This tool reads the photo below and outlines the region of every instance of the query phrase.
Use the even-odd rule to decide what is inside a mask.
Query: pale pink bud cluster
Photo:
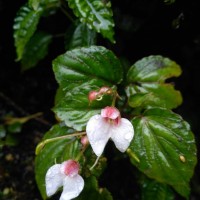
[[[101,99],[103,95],[108,94],[112,94],[113,93],[112,88],[105,86],[103,87],[102,87],[97,91],[91,91],[88,96],[89,102],[93,102],[92,101]]]

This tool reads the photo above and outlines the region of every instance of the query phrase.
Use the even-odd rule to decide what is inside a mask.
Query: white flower
[[[63,191],[61,195],[60,200],[69,200],[74,198],[78,196],[83,189],[84,185],[84,181],[82,177],[78,174],[79,170],[79,165],[76,161],[72,160],[67,160],[69,161],[66,161],[61,164],[56,164],[49,168],[46,174],[45,180],[46,184],[46,192],[48,197],[51,196],[56,193],[57,190],[62,186],[63,186]]]
[[[95,115],[89,119],[89,120],[86,127],[86,132],[90,143],[94,152],[97,156],[100,156],[103,152],[105,146],[110,138],[112,139],[115,145],[119,151],[124,152],[125,152],[134,136],[134,130],[132,125],[130,121],[124,118],[120,118],[120,113],[118,109],[114,107],[107,107],[101,110],[101,115]]]

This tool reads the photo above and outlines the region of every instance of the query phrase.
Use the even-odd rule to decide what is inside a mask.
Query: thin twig
[[[21,114],[26,116],[29,115],[31,114],[29,113],[23,109],[23,108],[16,104],[16,103],[3,93],[1,91],[0,93],[0,98],[2,98],[5,102],[11,106],[17,111]],[[37,117],[33,119],[39,122],[48,126],[52,126],[53,125],[44,119]]]

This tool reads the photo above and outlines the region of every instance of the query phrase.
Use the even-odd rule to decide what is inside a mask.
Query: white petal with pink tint
[[[69,200],[74,198],[78,196],[83,189],[84,185],[84,181],[82,177],[78,174],[73,177],[66,176],[64,179],[63,186],[63,191],[61,195],[60,200]]]
[[[47,196],[50,196],[56,193],[56,192],[59,188],[60,187],[64,184],[63,183],[64,174],[61,173],[60,168],[61,164],[56,164],[54,165],[48,169],[47,173],[46,174],[45,180],[46,186],[46,190]]]
[[[115,144],[116,148],[120,151],[124,153],[130,144],[131,140],[132,140],[134,135],[134,131],[133,126],[130,121],[124,118],[121,118],[121,121],[119,125],[115,126],[109,131],[113,132],[111,134],[111,138]]]
[[[96,115],[92,117],[91,117],[87,124],[86,129],[86,131],[88,138],[89,141],[95,154],[98,156],[99,156],[102,154],[106,144],[107,144],[108,140],[109,140],[110,136],[109,132],[110,124],[106,122],[106,120],[100,115]]]

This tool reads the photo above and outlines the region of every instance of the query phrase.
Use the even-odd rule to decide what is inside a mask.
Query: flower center
[[[72,176],[72,177],[78,174],[79,170],[79,165],[76,161],[72,160],[69,160],[63,163],[63,170],[64,174],[68,176]]]
[[[101,115],[107,122],[111,124],[116,125],[120,123],[120,119],[121,119],[120,113],[118,109],[114,107],[107,107],[101,110]]]

